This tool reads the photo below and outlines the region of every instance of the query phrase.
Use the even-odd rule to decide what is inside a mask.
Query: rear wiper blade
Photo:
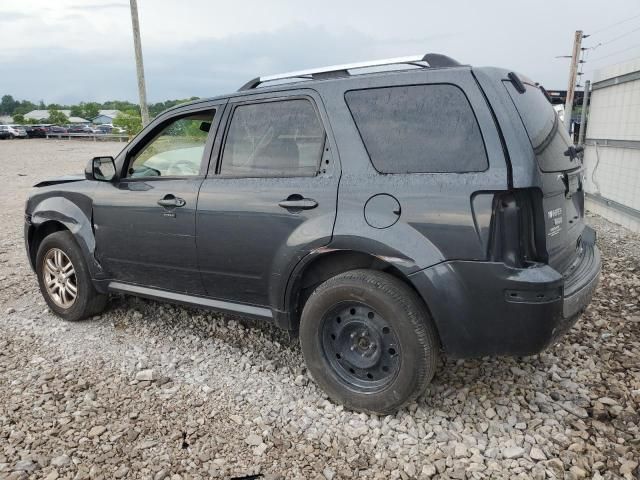
[[[581,158],[584,151],[584,147],[582,145],[578,146],[572,145],[564,152],[564,156],[568,156],[572,162],[575,158]]]

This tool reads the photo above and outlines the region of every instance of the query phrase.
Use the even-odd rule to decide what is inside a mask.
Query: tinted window
[[[311,176],[317,174],[324,144],[324,130],[310,101],[301,99],[237,106],[235,108],[225,143],[222,159],[221,173],[226,175],[256,177],[269,176]]]
[[[572,142],[564,126],[560,121],[555,110],[540,88],[525,81],[525,93],[519,93],[510,81],[505,81],[504,84],[517,110],[537,156],[540,168],[544,171],[560,171],[577,167],[577,162],[573,162],[564,153]]]
[[[140,177],[167,176],[193,176],[199,173],[209,129],[213,120],[214,111],[206,111],[176,119],[167,124],[146,144],[135,154],[129,165],[128,176],[133,178]]]
[[[477,121],[466,97],[460,89],[451,85],[419,85],[411,86],[389,87],[346,92],[345,98],[375,169],[383,173],[427,173],[484,171],[488,164],[484,146]]]

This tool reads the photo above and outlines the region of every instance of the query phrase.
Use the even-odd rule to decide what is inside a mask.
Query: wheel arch
[[[26,237],[30,263],[35,269],[35,260],[39,246],[44,238],[52,233],[65,230],[71,233],[81,250],[92,275],[102,270],[94,258],[95,245],[95,239],[91,217],[91,207],[88,208],[88,213],[78,205],[69,199],[61,197],[49,197],[37,204],[30,213],[28,231]]]
[[[37,253],[41,243],[45,238],[53,233],[60,231],[70,231],[62,222],[55,220],[48,220],[38,225],[30,225],[27,236],[29,260],[32,267],[35,271]]]
[[[332,249],[324,248],[316,251],[290,275],[284,299],[284,311],[282,315],[276,316],[276,322],[285,328],[297,331],[303,306],[308,297],[318,285],[332,277],[345,272],[358,269],[367,269],[385,272],[397,278],[415,292],[424,303],[427,309],[431,314],[428,302],[412,282],[408,274],[411,269],[403,268],[402,263],[396,265],[387,257],[353,249]]]

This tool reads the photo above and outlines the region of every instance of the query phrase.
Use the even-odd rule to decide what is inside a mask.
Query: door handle
[[[171,194],[167,194],[164,198],[158,200],[157,204],[165,208],[169,208],[182,207],[186,205],[186,201],[183,199],[175,196]]]
[[[283,200],[278,203],[279,206],[288,210],[296,211],[303,210],[307,210],[315,208],[319,205],[315,200],[309,198],[305,198],[298,194],[294,194],[289,196],[286,200]]]

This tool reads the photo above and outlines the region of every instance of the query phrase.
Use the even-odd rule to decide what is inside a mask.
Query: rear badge
[[[562,228],[563,218],[562,216],[563,212],[562,207],[547,211],[548,218],[553,222],[553,226],[549,229],[548,234],[549,238],[556,235],[559,234]]]

